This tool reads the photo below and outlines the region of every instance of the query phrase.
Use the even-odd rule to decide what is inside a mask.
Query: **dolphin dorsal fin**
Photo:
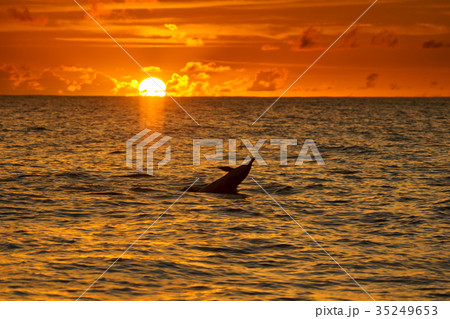
[[[220,166],[222,167],[217,167],[220,169],[224,171],[229,172],[234,169],[228,166]]]

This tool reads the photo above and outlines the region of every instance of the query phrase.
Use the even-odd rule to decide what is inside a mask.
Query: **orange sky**
[[[175,96],[229,95],[234,96],[278,96],[370,5],[371,0],[231,0],[225,1],[203,0],[188,1],[174,0],[80,0],[81,4],[109,31],[152,76],[162,79],[167,85],[167,91]],[[450,96],[450,2],[442,0],[380,0],[285,96]],[[138,95],[137,85],[147,76],[72,0],[2,0],[0,6],[0,94],[123,95]]]

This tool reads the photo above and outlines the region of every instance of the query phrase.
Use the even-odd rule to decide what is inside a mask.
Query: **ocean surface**
[[[186,192],[79,300],[370,300],[369,294],[376,300],[450,300],[449,216],[450,212],[449,134],[450,98],[283,98],[252,127],[257,117],[273,102],[274,98],[178,98],[179,103],[199,122],[199,126],[168,98],[106,97],[0,96],[0,300],[75,300],[182,194],[183,190],[198,178],[197,186],[213,181],[224,174],[217,166],[227,165],[228,139],[237,139],[237,164],[249,154],[240,139],[247,139],[254,144],[260,139],[267,139],[260,152],[267,165],[254,164],[249,176],[240,186],[238,195],[226,195]],[[125,142],[145,128],[170,136],[171,161],[150,176],[125,165]],[[193,165],[192,140],[202,138],[225,139],[225,160],[208,162],[203,156],[201,165]],[[313,139],[326,165],[319,165],[314,161],[294,165],[304,139]],[[297,139],[299,145],[288,147],[288,165],[280,166],[280,149],[268,141],[281,138]],[[288,213],[365,289],[366,293],[289,217]],[[252,179],[256,180],[284,209],[285,213]],[[204,147],[204,154],[213,154],[214,148]],[[163,158],[163,149],[154,158]]]

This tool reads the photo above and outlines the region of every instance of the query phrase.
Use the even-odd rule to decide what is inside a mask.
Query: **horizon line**
[[[161,97],[159,96],[151,96],[129,95],[131,96],[123,95],[70,95],[48,94],[0,94],[0,96],[17,96],[40,97],[48,96],[51,97],[108,97],[133,98],[156,99],[163,99],[168,97],[166,96]],[[299,98],[450,98],[450,95],[439,96],[435,95],[431,96],[416,95],[404,96],[336,96],[319,95],[315,96],[284,96],[280,99]],[[249,96],[245,95],[227,96],[226,95],[220,96],[215,96],[202,95],[198,96],[177,96],[177,98],[243,98],[277,98],[277,96]]]

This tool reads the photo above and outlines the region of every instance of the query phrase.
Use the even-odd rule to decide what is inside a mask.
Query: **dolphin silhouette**
[[[227,166],[223,167],[218,167],[228,173],[222,177],[208,185],[196,190],[198,192],[219,193],[230,194],[237,194],[237,188],[240,183],[247,177],[250,171],[255,158],[251,158],[249,162],[240,166],[236,168],[232,168]]]

